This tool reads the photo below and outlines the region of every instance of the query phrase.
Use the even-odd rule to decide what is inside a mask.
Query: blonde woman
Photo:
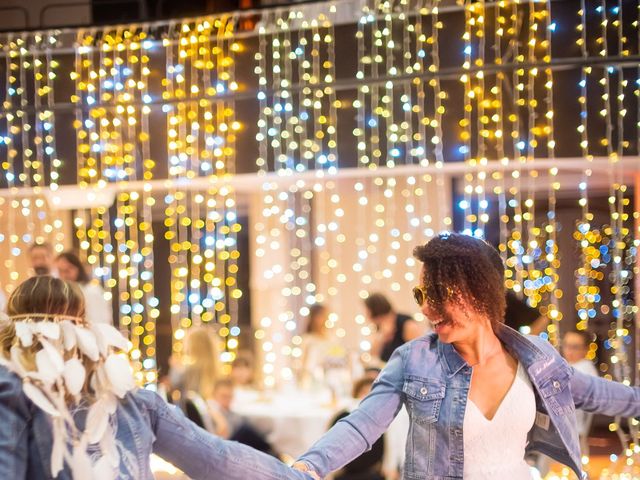
[[[275,459],[238,444],[222,440],[197,427],[153,392],[135,388],[128,361],[123,352],[127,347],[127,341],[111,325],[86,323],[83,295],[76,285],[48,276],[39,276],[27,280],[14,291],[8,302],[8,317],[3,318],[0,327],[0,461],[0,478],[7,479],[153,479],[148,462],[152,451],[175,465],[193,479],[308,479]]]

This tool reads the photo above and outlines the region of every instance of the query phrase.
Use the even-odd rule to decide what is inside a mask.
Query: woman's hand
[[[293,464],[292,468],[296,469],[296,470],[304,472],[311,476],[314,480],[321,480],[321,479],[315,471],[311,470],[307,464],[303,462],[297,462]]]

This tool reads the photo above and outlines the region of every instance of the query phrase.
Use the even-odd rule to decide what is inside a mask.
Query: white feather
[[[72,473],[74,479],[92,479],[92,466],[90,458],[86,451],[86,445],[82,442],[74,447],[71,463]]]
[[[63,376],[66,388],[69,393],[74,396],[79,394],[85,382],[86,376],[86,371],[81,361],[76,358],[73,358],[65,362]]]
[[[117,398],[113,394],[109,392],[102,399],[103,404],[106,411],[111,415],[115,413],[117,408],[118,404]]]
[[[109,461],[113,468],[117,468],[120,463],[120,456],[116,444],[113,432],[109,432],[105,435],[104,435],[100,441],[100,447],[103,454]]]
[[[60,337],[60,326],[57,322],[45,321],[40,322],[33,323],[34,330],[44,336],[52,340],[58,340]]]
[[[95,334],[101,354],[106,357],[108,352],[108,347],[112,346],[124,351],[128,351],[128,342],[118,330],[111,325],[102,323],[91,324],[91,329]]]
[[[15,373],[22,377],[27,376],[27,372],[22,363],[22,358],[21,360],[22,354],[19,345],[15,344],[10,348],[10,354],[12,369]]]
[[[62,471],[64,462],[65,446],[64,432],[65,428],[63,423],[59,417],[53,420],[53,443],[51,457],[51,473],[54,478]]]
[[[56,381],[60,374],[56,369],[53,364],[47,351],[43,349],[36,353],[35,358],[38,373],[43,382],[48,385],[52,385]]]
[[[46,396],[43,391],[30,382],[23,383],[23,390],[25,394],[35,405],[46,413],[50,415],[55,418],[59,417],[61,415],[52,403]]]
[[[92,480],[112,480],[116,478],[114,468],[111,464],[109,460],[106,456],[102,456],[93,466],[93,473]]]
[[[90,407],[87,416],[84,435],[89,444],[94,444],[99,442],[102,438],[109,425],[109,414],[105,408],[103,403],[99,399]]]
[[[40,343],[43,348],[43,350],[47,352],[49,356],[55,370],[61,374],[64,369],[64,361],[63,357],[56,347],[54,347],[51,343],[44,339],[40,339]]]
[[[72,350],[76,345],[76,335],[74,326],[72,322],[68,320],[64,320],[60,322],[60,324],[62,330],[63,342],[65,350]]]
[[[79,348],[90,360],[95,361],[99,360],[99,351],[96,339],[94,333],[89,330],[82,327],[75,325],[75,331],[77,340]]]
[[[118,398],[123,398],[128,391],[132,390],[135,386],[129,361],[125,358],[116,354],[110,354],[107,358],[104,364],[104,370],[107,378],[112,387],[111,390]]]
[[[33,343],[33,336],[32,323],[23,321],[19,321],[14,323],[15,332],[17,337],[20,339],[20,343],[25,347],[30,347]]]

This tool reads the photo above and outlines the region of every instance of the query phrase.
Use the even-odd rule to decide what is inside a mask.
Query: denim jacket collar
[[[535,365],[539,363],[544,365],[554,360],[550,356],[541,350],[532,342],[525,337],[506,325],[499,323],[496,327],[495,333],[508,349],[512,352],[528,371]],[[453,344],[449,344],[438,342],[438,354],[443,361],[449,376],[455,375],[464,367],[468,365],[467,363],[454,348]]]

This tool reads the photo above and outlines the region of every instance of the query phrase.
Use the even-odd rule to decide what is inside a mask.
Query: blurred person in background
[[[534,308],[528,305],[527,301],[512,290],[508,290],[506,296],[506,307],[504,324],[524,334],[538,335],[546,330],[549,320],[545,315],[541,315],[537,308]]]
[[[249,388],[254,387],[255,379],[255,375],[253,354],[249,351],[245,350],[243,351],[239,351],[236,357],[231,364],[231,379],[235,387],[244,388]]]
[[[223,437],[249,446],[255,449],[277,457],[278,455],[268,442],[263,434],[259,432],[243,417],[233,411],[233,406],[235,391],[235,387],[233,381],[228,378],[222,378],[215,383],[214,387],[213,398],[208,401],[209,412],[211,413],[213,422],[216,430],[221,432]]]
[[[84,295],[86,304],[88,306],[86,314],[87,320],[92,323],[102,323],[113,324],[112,305],[105,297],[105,293],[101,286],[92,280],[78,256],[72,252],[67,251],[62,253],[56,258],[55,263],[58,273],[58,277],[66,281],[78,283]]]
[[[311,386],[326,385],[327,373],[340,369],[346,369],[348,364],[347,351],[333,339],[331,333],[327,327],[329,319],[329,310],[323,304],[315,304],[309,307],[309,312],[306,331],[302,336],[302,364],[300,380],[303,386],[307,387]]]
[[[598,372],[592,360],[588,359],[589,346],[593,338],[589,332],[583,331],[566,331],[562,339],[561,348],[562,356],[575,370],[591,376],[598,377]],[[593,414],[582,410],[576,410],[576,418],[578,425],[578,430],[583,455],[588,455],[588,444],[587,440],[593,418]]]
[[[380,359],[385,362],[389,361],[395,349],[408,342],[424,334],[423,330],[413,318],[407,315],[395,312],[389,300],[383,295],[379,293],[373,293],[364,300],[367,317],[376,327],[377,331],[373,337],[371,355]]]
[[[28,248],[28,254],[30,265],[35,275],[54,275],[53,267],[54,259],[54,252],[50,243],[46,242],[35,242]]]

